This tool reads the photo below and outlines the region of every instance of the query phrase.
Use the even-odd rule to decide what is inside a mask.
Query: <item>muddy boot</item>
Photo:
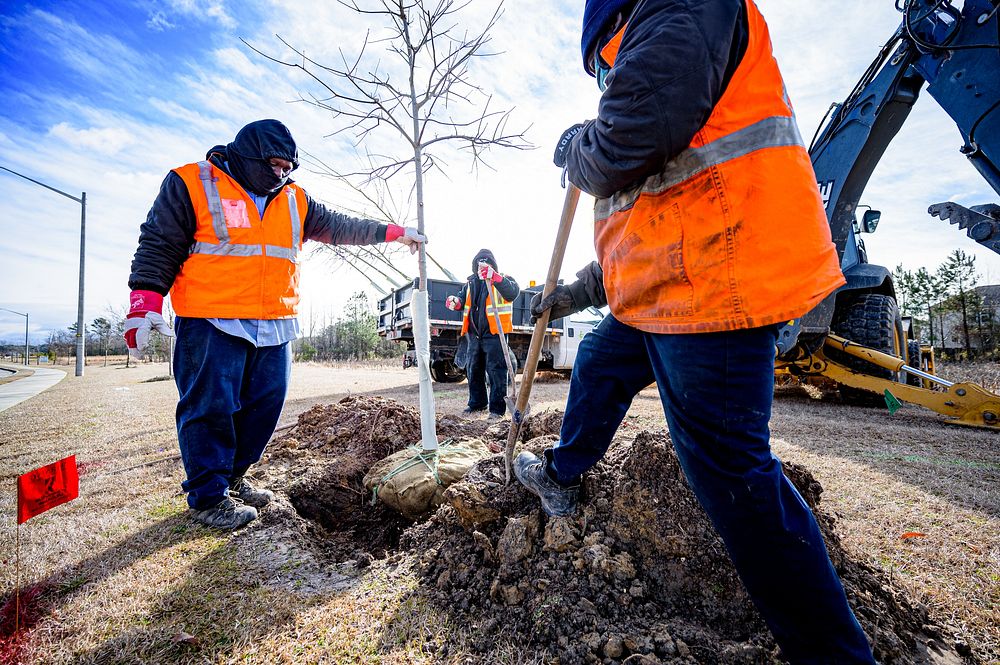
[[[229,491],[231,496],[238,499],[249,506],[257,508],[262,508],[269,504],[274,497],[273,492],[265,489],[260,489],[255,487],[244,477],[238,477],[231,483]]]
[[[488,421],[498,421],[503,420],[504,416],[503,414],[491,412],[487,418]]]
[[[218,529],[233,530],[240,528],[257,518],[258,514],[256,508],[245,505],[237,499],[226,496],[222,501],[210,508],[202,510],[191,510],[193,520],[207,526]]]
[[[546,472],[544,461],[531,453],[526,451],[520,453],[513,462],[514,472],[519,481],[530,491],[540,497],[543,509],[550,516],[557,517],[573,515],[578,505],[579,485],[565,487],[555,482]]]

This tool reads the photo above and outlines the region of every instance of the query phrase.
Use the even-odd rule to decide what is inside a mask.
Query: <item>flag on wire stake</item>
[[[79,481],[76,461],[74,455],[24,474],[18,477],[18,512],[17,523],[20,524],[35,516],[78,497],[79,489]]]
[[[79,477],[75,454],[53,463],[39,468],[19,476],[17,482],[17,518],[15,559],[16,563],[15,602],[15,636],[19,629],[19,584],[20,580],[19,551],[20,540],[19,535],[20,525],[29,519],[57,506],[77,498],[79,493]]]

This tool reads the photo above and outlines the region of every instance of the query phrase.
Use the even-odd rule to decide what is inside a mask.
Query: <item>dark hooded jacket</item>
[[[630,188],[662,170],[664,164],[684,151],[707,121],[744,56],[750,38],[745,0],[639,0],[633,3],[605,0],[589,0],[585,15],[582,50],[587,53],[604,45],[599,37],[608,38],[594,23],[612,18],[610,9],[626,11],[628,27],[599,103],[597,120],[589,120],[568,146],[566,167],[569,180],[591,195],[604,198]],[[591,75],[589,62],[584,66]]]
[[[486,284],[478,275],[478,263],[484,262],[492,266],[494,270],[499,271],[496,260],[492,252],[487,249],[481,249],[472,260],[472,271],[458,296],[464,306],[467,298],[471,298],[471,303],[469,333],[481,337],[494,336],[489,327],[488,317],[492,317],[492,311],[488,311],[486,305],[486,299],[488,292]],[[503,298],[512,302],[520,293],[519,287],[515,280],[509,276],[504,275],[504,279],[495,285],[497,290]]]
[[[167,295],[194,242],[196,220],[193,206],[186,185],[179,175],[172,171],[166,177],[140,231],[139,244],[132,263],[129,288],[148,290]],[[296,144],[287,128],[277,120],[262,120],[251,123],[239,131],[233,142],[225,146],[218,145],[209,150],[206,157],[212,164],[228,173],[247,191],[267,198],[267,206],[281,192],[284,185],[293,181],[275,175],[268,162],[272,157],[287,160],[297,167],[299,163]],[[307,195],[308,208],[304,223],[304,240],[313,240],[329,244],[373,244],[385,241],[386,225],[370,220],[355,218],[330,210]]]

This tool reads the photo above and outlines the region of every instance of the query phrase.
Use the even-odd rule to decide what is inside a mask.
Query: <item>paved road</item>
[[[30,376],[0,385],[0,411],[3,411],[46,390],[60,381],[65,377],[66,373],[60,370],[32,367],[34,373]]]

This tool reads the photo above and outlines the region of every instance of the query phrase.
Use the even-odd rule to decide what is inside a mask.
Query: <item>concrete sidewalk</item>
[[[0,412],[32,397],[49,388],[65,378],[66,372],[53,369],[32,367],[33,375],[0,385]]]

